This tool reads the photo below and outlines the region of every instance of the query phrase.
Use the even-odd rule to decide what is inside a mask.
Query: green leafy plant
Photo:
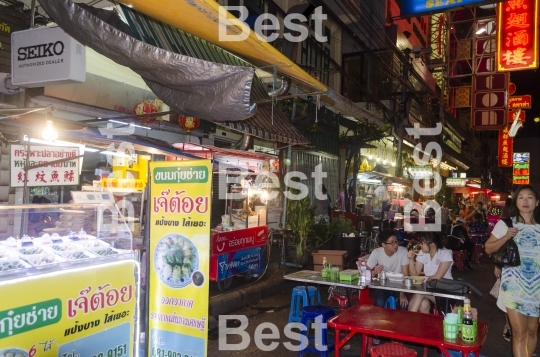
[[[320,218],[319,222],[315,222],[312,226],[308,234],[307,242],[306,244],[308,248],[315,248],[322,244],[329,236],[329,223],[326,222],[324,218]]]
[[[328,232],[330,235],[337,234],[341,235],[341,234],[345,233],[349,234],[354,232],[355,230],[352,224],[352,222],[343,215],[339,215],[339,216],[333,219],[328,228]]]
[[[286,227],[292,230],[295,237],[296,251],[297,255],[299,258],[303,255],[304,251],[307,247],[307,241],[308,235],[314,224],[315,209],[311,205],[309,197],[305,197],[304,199],[298,200],[287,200],[287,212]]]

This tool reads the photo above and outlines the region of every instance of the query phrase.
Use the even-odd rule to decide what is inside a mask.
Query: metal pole
[[[35,22],[36,3],[36,0],[32,0],[31,5],[31,13],[30,24],[30,28],[34,28]]]
[[[398,136],[398,142],[396,162],[396,176],[400,178],[403,174],[402,155],[401,156],[403,142],[404,132],[404,126],[408,124],[408,108],[407,110],[408,93],[407,88],[403,84],[401,93],[400,110],[400,119],[397,123],[396,128],[396,132]],[[407,48],[403,51],[404,53],[404,58],[402,74],[402,79],[406,82],[408,81],[411,49]]]

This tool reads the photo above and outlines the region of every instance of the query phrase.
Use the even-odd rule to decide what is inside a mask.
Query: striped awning
[[[123,12],[134,35],[138,40],[172,52],[212,62],[247,67],[253,67],[252,65],[239,57],[234,55],[211,43],[140,13],[122,5]],[[233,122],[232,121],[216,122],[216,124],[266,140],[299,145],[309,143],[279,109],[270,103],[257,103],[257,114],[245,120]],[[251,95],[251,101],[269,98],[266,88],[255,75],[252,86]]]

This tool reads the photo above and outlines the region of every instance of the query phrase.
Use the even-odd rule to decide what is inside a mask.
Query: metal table
[[[369,289],[379,289],[403,292],[408,293],[430,295],[447,299],[464,300],[466,296],[431,291],[427,290],[425,283],[416,285],[415,283],[410,287],[406,287],[402,281],[392,281],[387,279],[382,281],[378,280],[372,280],[371,284],[362,285],[360,280],[355,280],[351,282],[341,281],[333,281],[326,279],[322,279],[321,272],[304,270],[284,276],[284,279],[294,281],[303,282],[306,286],[306,290],[308,283],[321,285],[336,286],[340,286],[349,289],[354,289],[359,290],[358,304],[361,305],[370,303],[369,294]]]

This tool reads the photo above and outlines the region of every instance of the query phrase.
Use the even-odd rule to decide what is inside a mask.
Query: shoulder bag
[[[516,243],[512,237],[511,239],[507,240],[503,246],[496,252],[491,255],[491,258],[494,264],[499,267],[509,266],[513,267],[518,266],[521,264],[519,252],[518,247]],[[502,219],[509,229],[513,227],[511,218]]]

